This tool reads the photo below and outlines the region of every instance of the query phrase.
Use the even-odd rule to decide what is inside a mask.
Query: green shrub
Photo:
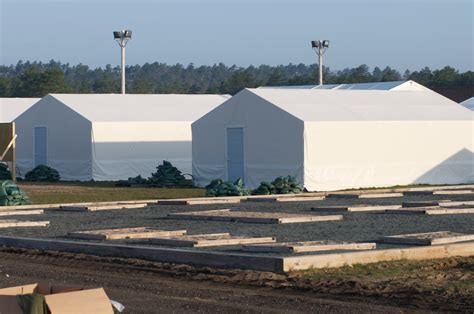
[[[60,180],[60,176],[58,171],[50,167],[44,165],[40,165],[25,174],[25,180],[30,181],[55,182]]]

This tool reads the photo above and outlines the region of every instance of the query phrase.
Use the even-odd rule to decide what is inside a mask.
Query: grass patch
[[[315,269],[291,272],[293,276],[303,277],[314,280],[329,279],[342,280],[358,278],[366,278],[379,279],[397,276],[418,270],[428,264],[430,262],[406,261],[394,261],[390,262],[384,262],[369,264],[359,264],[351,266],[346,266],[337,268]]]
[[[33,204],[50,204],[65,203],[88,202],[116,201],[154,199],[186,198],[195,197],[201,197],[205,196],[205,190],[197,188],[137,188],[117,187],[103,183],[96,185],[92,185],[92,183],[82,184],[73,183],[67,184],[42,184],[20,183],[18,184],[27,194],[30,198]]]
[[[474,291],[474,257],[452,257],[454,258],[419,261],[406,261],[408,260],[375,263],[371,264],[348,266],[338,268],[320,269],[313,269],[309,270],[292,272],[290,276],[297,278],[305,279],[315,281],[331,280],[340,282],[357,281],[362,283],[367,282],[391,283],[400,286],[408,286],[416,284],[418,286],[427,288],[437,287],[447,291],[449,289]]]

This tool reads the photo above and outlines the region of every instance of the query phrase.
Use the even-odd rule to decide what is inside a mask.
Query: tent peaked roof
[[[360,83],[338,84],[312,85],[283,86],[270,86],[261,87],[259,88],[291,89],[323,89],[336,90],[340,89],[345,90],[409,90],[418,91],[429,90],[429,89],[411,80],[406,81],[400,81],[380,82]]]
[[[246,91],[254,94],[262,98],[303,121],[441,121],[472,120],[472,112],[460,105],[438,94],[431,91],[415,92],[411,91],[351,90],[328,90],[306,89],[247,89]]]
[[[199,118],[231,97],[229,95],[177,94],[128,94],[124,95],[118,94],[50,94],[50,95],[87,119],[94,122],[139,121],[193,121]]]
[[[472,97],[468,99],[460,103],[460,104],[469,109],[474,111],[474,97]]]
[[[39,98],[0,98],[0,122],[12,122],[20,115],[28,109],[35,103],[41,99]]]

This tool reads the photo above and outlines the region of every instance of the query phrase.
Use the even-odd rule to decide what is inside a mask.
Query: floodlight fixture
[[[131,40],[132,35],[132,31],[130,30],[123,30],[119,31],[115,31],[113,32],[114,38],[117,42],[121,48],[121,94],[125,94],[125,48],[129,40]]]
[[[126,30],[124,31],[123,31],[125,39],[126,38],[127,38],[131,39],[132,33],[132,31],[130,30]]]
[[[323,56],[326,50],[329,46],[329,40],[317,40],[315,41],[311,41],[311,45],[312,47],[315,51],[318,56],[319,70],[319,85],[323,85]]]

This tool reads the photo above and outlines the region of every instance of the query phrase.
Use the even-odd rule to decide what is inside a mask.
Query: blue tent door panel
[[[240,178],[244,181],[244,133],[243,128],[227,128],[227,170],[228,180],[234,181]]]
[[[42,165],[47,165],[47,128],[45,127],[35,127],[34,130],[34,158],[35,166]]]

